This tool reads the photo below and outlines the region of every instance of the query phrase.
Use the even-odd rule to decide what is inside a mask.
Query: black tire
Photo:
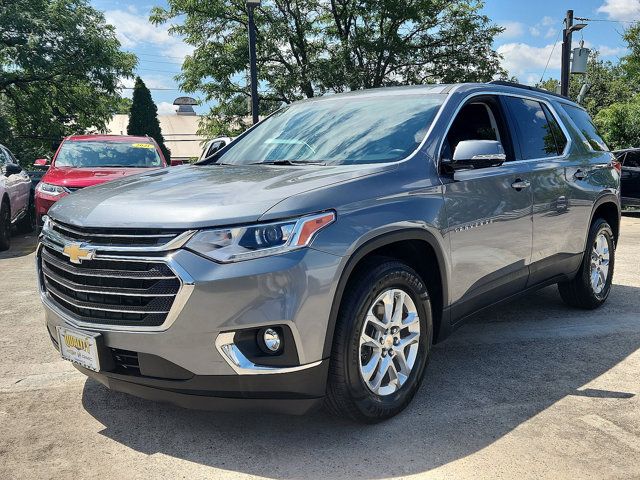
[[[609,295],[611,288],[615,262],[615,242],[613,233],[609,224],[602,217],[594,220],[590,230],[582,264],[575,278],[571,281],[558,283],[558,288],[560,295],[564,302],[570,306],[583,309],[594,309],[599,307],[605,302]],[[591,267],[592,253],[595,241],[602,234],[606,238],[609,254],[608,274],[604,286],[600,292],[596,292],[593,287],[591,281]]]
[[[330,362],[327,391],[325,406],[331,413],[365,423],[376,423],[392,417],[402,411],[410,402],[421,384],[431,349],[433,334],[433,326],[431,305],[427,289],[423,281],[415,271],[405,264],[388,258],[377,257],[360,270],[354,280],[350,282],[344,294],[336,325]],[[368,310],[382,293],[392,288],[402,290],[410,296],[420,319],[420,329],[418,351],[413,367],[405,382],[393,393],[382,396],[376,394],[368,387],[360,372],[360,337]]]
[[[26,234],[31,233],[35,230],[36,220],[34,200],[33,197],[30,197],[29,203],[26,214],[18,221],[16,225],[18,233],[22,234]]]
[[[10,209],[9,205],[7,201],[3,201],[0,207],[0,251],[4,251],[10,249],[11,223],[11,218]]]

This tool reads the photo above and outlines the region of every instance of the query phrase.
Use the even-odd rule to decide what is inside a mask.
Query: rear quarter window
[[[572,120],[585,138],[587,146],[596,151],[610,151],[603,139],[599,134],[595,125],[586,111],[580,108],[563,104],[562,108]]]

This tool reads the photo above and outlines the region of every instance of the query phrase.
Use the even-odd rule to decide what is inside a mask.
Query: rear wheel
[[[394,416],[405,408],[414,396],[421,383],[431,346],[433,329],[431,307],[426,287],[415,271],[403,263],[383,258],[378,258],[360,271],[356,280],[351,283],[343,299],[334,337],[326,401],[326,406],[332,413],[366,423],[375,423]]]
[[[582,264],[575,278],[568,282],[563,282],[558,284],[559,291],[562,298],[568,305],[579,308],[588,309],[595,309],[605,302],[611,290],[615,259],[615,244],[612,229],[604,219],[599,218],[595,220],[591,227],[585,253]]]
[[[10,248],[11,220],[10,209],[8,204],[5,200],[0,206],[0,251],[6,250]]]

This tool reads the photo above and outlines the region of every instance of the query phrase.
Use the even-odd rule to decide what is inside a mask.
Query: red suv
[[[83,135],[66,137],[60,145],[51,163],[50,167],[37,186],[35,193],[35,204],[38,223],[56,201],[79,189],[103,183],[152,169],[166,167],[167,163],[160,149],[154,139],[149,137],[104,135]],[[36,164],[43,164],[44,160],[38,160]]]

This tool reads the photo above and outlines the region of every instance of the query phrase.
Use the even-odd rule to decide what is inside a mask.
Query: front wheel
[[[366,423],[375,423],[389,418],[397,414],[407,406],[420,386],[432,344],[433,329],[431,306],[427,288],[417,273],[404,263],[384,258],[377,258],[368,264],[358,275],[345,292],[337,321],[330,366],[326,405],[332,413]]]
[[[607,299],[611,289],[615,258],[615,244],[613,232],[609,224],[603,219],[596,219],[591,227],[582,264],[575,278],[568,282],[558,283],[559,292],[564,302],[571,306],[586,309],[594,309],[602,305]]]

